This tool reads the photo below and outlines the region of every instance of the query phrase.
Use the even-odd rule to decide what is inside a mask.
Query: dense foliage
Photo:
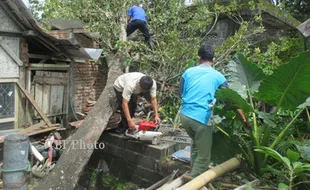
[[[266,75],[254,64],[250,62],[241,54],[236,55],[229,63],[227,73],[230,85],[230,88],[218,90],[216,95],[219,100],[224,100],[229,103],[227,107],[222,108],[227,110],[231,109],[240,108],[245,112],[252,126],[251,130],[247,132],[241,131],[236,134],[231,134],[232,141],[235,141],[242,151],[245,158],[257,174],[262,175],[267,171],[276,172],[275,166],[269,166],[268,156],[273,157],[282,163],[283,160],[276,151],[277,150],[285,153],[289,152],[293,152],[290,146],[284,147],[283,140],[287,140],[294,136],[294,131],[297,126],[295,124],[301,114],[310,103],[306,101],[310,95],[310,81],[306,79],[310,77],[310,50],[290,60],[288,64],[283,64],[278,68],[273,70],[272,75]],[[293,179],[299,177],[308,175],[310,171],[310,165],[302,162],[299,155],[297,159],[283,159],[289,160],[293,163],[287,163],[290,161],[285,161],[286,173],[289,178],[284,181],[291,189],[293,186]],[[279,110],[291,112],[291,117],[284,117]],[[293,145],[302,144],[302,140],[295,136]],[[261,107],[268,105],[276,108],[271,111]],[[221,117],[225,117],[224,113]],[[296,167],[303,167],[303,169],[299,168]]]

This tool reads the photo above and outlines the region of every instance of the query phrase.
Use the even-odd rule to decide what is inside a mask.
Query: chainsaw
[[[131,137],[131,138],[143,141],[151,142],[153,144],[158,144],[160,140],[160,136],[164,135],[163,134],[162,132],[157,131],[159,127],[158,125],[151,121],[141,121],[138,123],[139,124],[135,126],[136,130],[132,131],[129,129],[126,130],[125,134],[127,137]]]
[[[169,132],[164,134],[163,132],[159,131],[160,124],[155,124],[154,122],[150,121],[140,121],[136,126],[136,130],[134,131],[126,130],[125,135],[128,137],[138,140],[143,141],[150,142],[154,145],[158,144],[161,142],[173,142],[185,144],[191,144],[192,142],[191,138],[185,133],[183,132]]]

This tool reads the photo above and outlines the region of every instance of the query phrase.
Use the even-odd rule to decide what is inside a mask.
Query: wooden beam
[[[29,58],[38,59],[45,59],[47,58],[52,60],[59,61],[72,62],[72,60],[68,59],[62,59],[57,57],[62,56],[64,55],[60,54],[47,55],[35,54],[28,54],[29,56]],[[83,63],[87,62],[86,61],[85,59],[76,58],[78,59],[74,59],[74,62]]]
[[[17,78],[1,78],[0,81],[2,83],[15,83],[19,81],[19,79]]]
[[[23,64],[23,63],[20,59],[11,49],[3,40],[4,39],[0,37],[0,46],[2,46],[2,47],[15,62],[20,66],[24,65]]]
[[[39,128],[43,127],[43,126],[47,124],[43,121],[41,121],[41,122],[29,127],[18,132],[18,134],[25,134]]]
[[[58,127],[50,127],[48,128],[39,130],[28,133],[27,133],[24,135],[31,136],[47,132],[52,131],[60,128]],[[4,138],[2,139],[0,139],[0,143],[3,143],[4,142]]]
[[[46,123],[47,123],[48,126],[51,126],[52,125],[50,121],[46,115],[36,102],[30,93],[29,93],[21,86],[19,82],[17,82],[17,86],[19,87],[22,92],[27,98],[31,103],[35,109]]]
[[[49,58],[45,58],[41,60],[38,64],[42,64],[46,62]]]
[[[29,70],[50,70],[54,71],[57,70],[64,71],[68,71],[70,69],[70,65],[64,64],[45,64],[47,63],[43,64],[31,63],[30,64]]]
[[[57,114],[53,114],[47,115],[48,119],[49,117],[53,117],[60,116],[67,115],[67,113],[55,113]],[[32,119],[37,120],[42,118],[38,116],[37,117],[33,117]]]
[[[51,55],[47,55],[35,54],[28,54],[29,58],[42,59],[49,58],[50,56]]]
[[[37,36],[37,32],[36,34],[33,30],[27,30],[29,31],[25,31],[21,34],[23,34],[23,36],[29,37],[33,37]]]
[[[36,124],[25,129],[18,132],[18,134],[27,134],[31,133],[30,134],[38,131],[42,131],[40,130],[36,130],[40,128],[44,129],[47,129],[55,127],[59,127],[59,124],[53,124],[49,127],[48,128],[45,122],[41,122],[37,124]]]
[[[54,77],[38,76],[34,76],[33,82],[35,82],[41,84],[58,85],[67,85],[68,83],[68,77],[60,77],[56,78]]]
[[[0,123],[4,123],[13,122],[15,121],[15,119],[13,116],[12,118],[8,118],[2,119],[1,118]]]
[[[7,130],[0,130],[0,135],[1,137],[1,133],[15,132],[21,131],[21,129],[11,129]]]
[[[52,131],[57,129],[60,127],[51,127],[44,129],[35,131],[30,133],[25,134],[25,135],[30,136],[37,135],[35,134],[40,134],[46,132]]]
[[[18,32],[6,31],[0,30],[0,36],[8,36],[17,37],[21,37],[22,36],[22,32]]]
[[[34,68],[66,68],[66,69],[70,68],[70,65],[66,64],[50,64],[46,63],[42,64],[34,63],[29,63],[32,65],[29,67]]]
[[[44,55],[40,54],[28,54],[29,56],[29,58],[38,59],[45,59],[49,60],[47,59],[58,61],[62,61],[66,62],[71,61],[66,58],[60,58],[63,57],[67,57],[63,54],[59,53],[57,54]]]

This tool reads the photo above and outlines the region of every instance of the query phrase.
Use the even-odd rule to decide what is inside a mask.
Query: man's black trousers
[[[127,26],[126,33],[127,31],[127,36],[129,36],[138,29],[142,32],[145,38],[145,40],[149,45],[152,41],[151,37],[149,31],[149,30],[147,26],[146,22],[145,22],[141,20],[134,20],[130,22]]]
[[[123,125],[118,127],[128,128],[128,122],[125,115],[123,110],[122,107],[122,101],[123,99],[122,94],[123,93],[118,91],[114,88],[116,95],[118,105],[118,109],[122,110],[121,111],[122,122],[120,123]],[[137,97],[139,97],[135,94],[132,94],[132,95],[128,103],[129,110],[131,118],[132,117],[134,117],[134,114],[136,110],[137,106]]]

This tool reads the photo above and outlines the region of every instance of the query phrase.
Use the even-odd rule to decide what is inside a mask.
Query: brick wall
[[[105,64],[102,60],[102,64],[92,64],[91,62],[83,63],[74,63],[72,66],[72,79],[70,79],[70,83],[72,83],[72,95],[75,112],[80,112],[84,113],[86,110],[87,100],[95,101],[99,98],[104,88],[106,83],[107,73],[107,69]],[[77,34],[70,35],[70,30],[53,30],[48,33],[58,39],[68,39],[74,37],[74,39],[78,41],[79,45],[85,48],[99,48],[99,44],[82,34],[75,33]]]
[[[72,68],[73,76],[73,87],[72,91],[74,106],[76,112],[84,112],[87,104],[88,99],[89,100],[95,101],[98,99],[102,92],[105,86],[106,82],[107,74],[107,70],[104,63],[99,64],[85,63],[74,63]]]

